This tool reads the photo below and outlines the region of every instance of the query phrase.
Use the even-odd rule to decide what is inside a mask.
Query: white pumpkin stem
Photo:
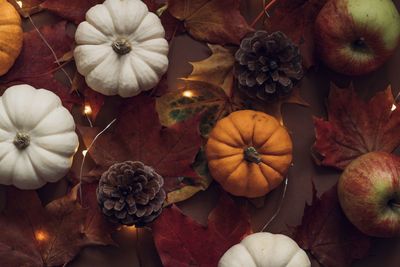
[[[244,159],[249,162],[258,164],[261,163],[261,159],[260,155],[254,147],[249,147],[244,150]]]
[[[126,39],[124,38],[120,38],[122,39],[117,39],[117,40],[113,42],[112,47],[115,52],[120,55],[124,55],[129,53],[132,49],[130,42]]]
[[[28,134],[22,133],[17,133],[15,137],[13,142],[16,147],[20,150],[22,150],[26,148],[30,145],[30,136]]]

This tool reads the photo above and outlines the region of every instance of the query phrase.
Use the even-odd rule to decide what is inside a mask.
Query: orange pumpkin
[[[21,25],[21,19],[18,13],[14,7],[9,3],[5,0],[0,0],[0,76],[5,74],[11,68],[21,51],[23,40],[23,33]]]
[[[292,141],[286,129],[280,125],[275,118],[264,113],[250,110],[241,110],[233,113],[218,122],[210,134],[206,147],[206,154],[208,161],[209,170],[214,179],[219,182],[226,191],[236,196],[255,197],[263,196],[276,187],[281,183],[286,175],[292,160]]]

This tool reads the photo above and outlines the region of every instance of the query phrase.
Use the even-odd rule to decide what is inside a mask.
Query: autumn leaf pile
[[[59,266],[69,263],[85,246],[100,245],[115,245],[111,235],[119,228],[107,222],[97,206],[95,191],[100,175],[114,163],[134,159],[151,166],[165,179],[164,188],[168,195],[166,205],[169,205],[151,227],[158,252],[164,267],[192,266],[215,267],[223,253],[251,232],[250,217],[244,204],[222,192],[216,207],[209,214],[207,226],[201,225],[181,211],[175,203],[183,201],[208,188],[212,182],[203,151],[203,146],[209,133],[217,121],[234,111],[249,108],[265,111],[281,119],[281,106],[285,103],[308,104],[301,98],[298,87],[288,98],[266,106],[259,103],[252,103],[236,92],[233,71],[234,55],[242,38],[254,30],[240,12],[240,0],[144,0],[150,10],[159,15],[166,32],[166,39],[172,43],[176,35],[187,34],[209,46],[211,56],[199,62],[190,62],[194,70],[186,77],[182,77],[182,88],[168,88],[166,75],[151,92],[128,99],[106,97],[90,89],[74,66],[72,53],[74,46],[73,29],[85,19],[85,13],[91,7],[104,1],[98,0],[24,0],[20,13],[24,18],[42,12],[50,12],[57,18],[55,23],[40,28],[41,37],[35,30],[25,32],[23,49],[13,68],[0,79],[0,88],[2,92],[12,85],[26,83],[38,88],[45,88],[54,92],[61,98],[64,106],[73,111],[82,140],[81,147],[88,147],[105,125],[98,118],[117,118],[112,127],[97,139],[88,154],[96,167],[84,173],[81,186],[77,173],[69,173],[70,189],[65,196],[43,205],[36,192],[6,188],[6,206],[0,216],[0,225],[8,230],[0,236],[0,266]],[[390,88],[367,101],[360,99],[351,87],[346,90],[333,87],[330,91],[327,120],[315,118],[316,140],[312,153],[318,164],[343,169],[353,159],[370,151],[393,151],[399,144],[400,111],[391,111],[393,96]],[[305,209],[302,224],[294,228],[292,236],[322,267],[344,267],[368,255],[371,240],[359,232],[347,221],[340,208],[334,188],[318,198],[314,192],[312,204]],[[269,31],[282,31],[300,48],[305,68],[309,69],[317,63],[314,52],[313,23],[319,11],[326,1],[312,0],[281,0],[275,5],[273,15],[263,26]],[[94,126],[87,124],[81,113],[86,104],[93,110],[89,118]],[[66,70],[72,79],[66,83],[60,82],[59,76],[64,76]],[[112,107],[112,117],[104,115],[103,110]],[[54,49],[50,51],[42,38]],[[190,98],[184,95],[190,88]]]

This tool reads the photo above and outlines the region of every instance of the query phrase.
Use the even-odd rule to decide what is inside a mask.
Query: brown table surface
[[[302,216],[305,203],[311,200],[311,184],[314,180],[319,195],[335,184],[341,172],[332,169],[315,166],[310,153],[310,149],[315,139],[312,116],[326,116],[325,101],[329,91],[330,80],[339,78],[321,66],[318,70],[312,70],[303,81],[301,89],[301,94],[310,105],[308,108],[290,104],[284,106],[283,112],[285,125],[290,130],[294,144],[294,166],[290,169],[288,190],[280,213],[267,230],[274,233],[278,233],[286,230],[288,225],[294,226],[299,224]],[[138,236],[134,233],[123,231],[116,234],[115,238],[120,244],[119,248],[111,247],[88,247],[72,262],[67,266],[74,267],[131,267],[135,266],[156,267],[162,266],[153,243],[151,232],[147,230],[141,229]],[[187,62],[201,60],[209,56],[209,50],[205,45],[194,40],[188,36],[180,36],[175,38],[171,45],[170,52],[170,65],[168,75],[169,86],[173,88],[176,84],[176,78],[184,77],[190,73],[191,67]],[[400,88],[400,48],[392,59],[383,67],[377,71],[364,77],[355,78],[354,83],[357,90],[366,95],[370,95],[375,91],[384,89],[390,83],[396,94]],[[377,239],[374,243],[371,256],[352,265],[355,267],[400,267],[400,239],[396,239]],[[207,191],[198,194],[180,205],[184,212],[204,224],[208,213],[213,208],[218,195],[213,185]],[[281,196],[282,186],[265,197],[265,204],[263,208],[252,208],[252,222],[253,230],[258,231],[274,212]],[[64,194],[66,189],[66,181],[60,181],[59,183],[47,185],[38,191],[45,202]],[[260,12],[263,1],[246,0],[242,2],[242,11],[249,22]],[[37,25],[44,25],[53,23],[59,19],[45,13],[33,16]],[[100,124],[107,122],[113,112],[107,104],[100,116]],[[73,168],[77,169],[81,161],[81,154],[77,153]],[[80,113],[76,111],[75,118],[78,123],[84,121]],[[25,30],[33,29],[29,22],[25,20],[24,25]],[[400,0],[395,0],[396,5],[400,10]],[[60,75],[61,81],[66,79]],[[140,257],[141,266],[138,261]]]

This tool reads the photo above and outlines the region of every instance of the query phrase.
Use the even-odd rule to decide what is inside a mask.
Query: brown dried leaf
[[[355,228],[348,220],[343,213],[340,206],[337,194],[337,187],[335,186],[320,197],[322,198],[317,198],[315,187],[313,187],[313,199],[311,205],[306,205],[301,225],[297,226],[294,234],[294,238],[300,247],[308,251],[322,266],[329,267],[348,267],[354,260],[366,257],[369,253],[371,243],[371,239]]]
[[[400,145],[400,110],[396,109],[392,111],[394,100],[390,85],[385,91],[379,92],[372,98],[368,101],[362,100],[356,93],[352,85],[346,90],[340,89],[333,84],[329,95],[328,112],[328,121],[315,117],[314,122],[316,134],[316,141],[312,149],[317,153],[317,162],[325,166],[335,167],[339,169],[343,169],[354,159],[368,152],[377,151],[391,152]]]
[[[168,0],[168,10],[173,16],[182,21],[184,21],[186,29],[194,38],[211,43],[216,43],[221,45],[230,43],[235,44],[240,44],[241,39],[252,30],[239,11],[240,4],[240,0]]]
[[[183,267],[192,266],[213,267],[217,266],[220,257],[232,246],[240,242],[242,238],[251,233],[250,219],[248,213],[241,207],[236,206],[233,200],[225,194],[221,196],[218,204],[210,214],[208,218],[208,226],[204,227],[189,217],[185,216],[176,206],[164,210],[160,217],[156,220],[152,227],[156,246],[164,267]]]
[[[227,96],[230,96],[232,92],[233,80],[233,68],[235,61],[232,49],[225,48],[219,45],[214,45],[208,44],[209,47],[212,53],[210,57],[204,60],[197,62],[190,62],[193,66],[193,70],[191,74],[186,78],[189,80],[201,81],[210,83],[222,88],[225,92]]]
[[[320,10],[328,0],[280,0],[277,4],[271,17],[266,20],[266,29],[269,31],[282,31],[289,37],[299,46],[303,59],[303,63],[307,69],[315,64],[314,37],[314,27],[315,21]]]
[[[0,266],[30,266],[35,267],[50,266],[57,266],[65,264],[71,261],[79,252],[84,247],[91,245],[108,245],[113,244],[110,235],[111,231],[94,231],[94,216],[90,215],[91,211],[82,207],[77,200],[77,186],[67,195],[50,203],[43,208],[35,191],[24,191],[18,190],[12,187],[7,187],[7,202],[6,207],[0,216],[0,226],[4,229],[8,229],[0,237]],[[97,217],[95,220],[102,220],[103,218]]]

